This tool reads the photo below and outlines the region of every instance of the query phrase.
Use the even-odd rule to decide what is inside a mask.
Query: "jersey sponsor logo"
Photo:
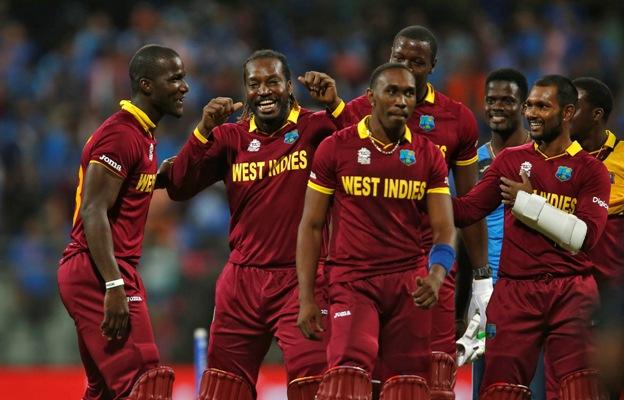
[[[413,150],[405,149],[401,149],[400,152],[399,157],[400,159],[404,164],[409,166],[414,164],[416,161],[415,157],[415,153]]]
[[[306,150],[299,150],[277,159],[272,159],[267,161],[247,162],[232,164],[232,178],[233,182],[242,182],[253,181],[275,176],[287,171],[306,169],[308,165],[307,154]]]
[[[148,157],[149,161],[151,161],[153,160],[154,150],[154,144],[152,143],[151,142],[149,148],[148,153]]]
[[[249,152],[258,152],[260,148],[261,144],[259,140],[255,139],[253,139],[249,144],[247,150]]]
[[[335,319],[350,316],[352,315],[350,311],[348,310],[344,310],[346,311],[341,311],[335,312],[333,318]]]
[[[317,178],[316,174],[312,171],[310,173],[310,178],[314,179],[318,179]]]
[[[357,159],[358,163],[364,165],[369,165],[371,162],[371,158],[370,160],[371,155],[371,151],[364,147],[363,147],[358,150],[357,157]]]
[[[284,143],[288,144],[292,144],[293,143],[299,138],[299,134],[297,130],[295,130],[285,134],[284,139]]]
[[[139,191],[148,193],[153,192],[156,181],[157,174],[141,174],[137,182],[136,189],[137,190]]]
[[[568,181],[571,179],[573,170],[571,167],[563,166],[559,166],[555,174],[556,178],[560,181],[563,182]]]
[[[592,200],[594,201],[592,202],[599,205],[599,206],[604,208],[608,210],[609,207],[607,203],[599,198],[595,196],[594,196]]]
[[[378,177],[362,176],[342,176],[341,179],[344,190],[346,194],[354,196],[380,196],[386,198],[414,200],[421,200],[424,196],[426,192],[426,182],[420,181],[400,179],[386,178],[382,179]]]
[[[128,302],[142,302],[143,300],[141,296],[128,296],[127,299]]]
[[[532,164],[530,162],[526,161],[521,164],[519,173],[520,175],[523,171],[526,173],[527,177],[530,177],[531,175]]]
[[[118,163],[110,158],[106,155],[101,155],[99,159],[114,169],[119,172],[121,172],[122,167],[121,164]]]
[[[429,115],[421,115],[420,118],[419,123],[419,127],[425,131],[430,131],[434,129],[435,127],[435,120],[433,116]]]

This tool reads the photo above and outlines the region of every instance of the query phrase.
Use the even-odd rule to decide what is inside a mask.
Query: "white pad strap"
[[[545,235],[563,248],[572,252],[576,252],[580,250],[583,244],[587,231],[587,224],[574,215],[563,211],[553,206],[547,202],[545,198],[536,194],[529,194],[523,191],[518,191],[512,212],[515,217],[526,225]]]

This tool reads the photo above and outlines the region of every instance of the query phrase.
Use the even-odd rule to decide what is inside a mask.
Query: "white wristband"
[[[125,285],[124,284],[124,282],[122,278],[120,278],[118,279],[106,282],[105,284],[106,290],[116,287]]]

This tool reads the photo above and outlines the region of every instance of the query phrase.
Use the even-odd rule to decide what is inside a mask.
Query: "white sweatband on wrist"
[[[106,290],[116,287],[125,285],[124,284],[124,282],[122,278],[121,278],[114,280],[106,282],[105,281],[105,286]]]
[[[518,191],[512,211],[512,214],[519,220],[528,226],[545,235],[563,248],[572,252],[577,252],[581,249],[587,233],[587,227],[586,223],[574,215],[565,212],[549,204],[544,197],[534,194],[529,194],[523,191]]]

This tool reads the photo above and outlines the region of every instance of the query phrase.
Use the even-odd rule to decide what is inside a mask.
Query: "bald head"
[[[139,91],[141,78],[146,78],[153,79],[161,73],[166,66],[166,61],[170,60],[174,58],[179,58],[179,55],[173,49],[158,45],[151,44],[142,47],[135,53],[130,62],[129,67],[129,74],[131,82],[132,90],[133,95]]]

